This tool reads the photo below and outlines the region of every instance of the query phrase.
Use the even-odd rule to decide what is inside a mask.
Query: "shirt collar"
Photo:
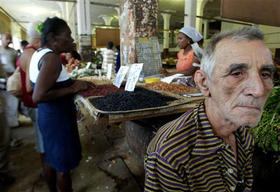
[[[196,125],[198,130],[197,133],[197,137],[194,148],[193,147],[192,154],[195,155],[209,155],[216,152],[218,150],[222,147],[223,147],[224,143],[222,139],[215,135],[206,114],[204,102],[199,104],[197,108],[194,109],[195,116],[194,114]],[[236,133],[236,137],[239,137],[242,146],[241,148],[248,151],[252,143],[252,138],[249,132],[248,128],[242,126],[237,129]]]

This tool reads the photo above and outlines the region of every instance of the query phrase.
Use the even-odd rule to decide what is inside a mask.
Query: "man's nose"
[[[265,93],[265,87],[264,82],[260,75],[258,74],[254,74],[256,75],[252,75],[246,82],[247,83],[245,92],[247,96],[248,95],[251,95],[255,97],[260,97],[264,95]]]

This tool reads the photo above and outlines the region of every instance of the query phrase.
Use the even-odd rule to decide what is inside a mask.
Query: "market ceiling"
[[[26,28],[31,21],[38,20],[44,21],[48,17],[57,16],[61,16],[63,2],[76,2],[76,0],[15,0],[1,0],[0,5],[4,10],[14,18],[22,25]],[[115,8],[119,6],[119,0],[91,0],[91,17],[92,25],[104,25],[104,20],[99,16],[106,15],[114,17],[112,21],[112,26],[118,26],[118,20],[117,18],[118,14]],[[166,0],[159,0],[159,7],[161,12],[168,10],[172,11],[173,16],[171,25],[182,25],[184,18],[183,19],[184,11],[184,4],[185,0],[172,0],[174,1]],[[161,25],[162,19],[159,15],[159,26]]]

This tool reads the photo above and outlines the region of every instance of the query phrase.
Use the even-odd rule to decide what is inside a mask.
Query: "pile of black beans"
[[[158,107],[168,105],[168,102],[176,100],[176,98],[162,95],[162,94],[149,90],[142,88],[139,87],[135,88],[134,92],[124,91],[119,92],[110,94],[104,97],[94,98],[90,99],[90,102],[98,109],[104,111],[121,111],[134,110],[148,108]]]

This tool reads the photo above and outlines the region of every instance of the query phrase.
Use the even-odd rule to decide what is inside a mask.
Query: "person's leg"
[[[56,172],[49,164],[45,163],[45,168],[44,166],[45,173],[45,177],[48,187],[50,191],[51,192],[57,192],[56,181]]]
[[[58,187],[60,191],[61,192],[71,192],[73,191],[72,186],[72,182],[71,178],[70,171],[68,172],[57,172],[57,179]]]
[[[8,126],[5,111],[5,104],[2,93],[3,93],[0,89],[0,184],[12,184],[15,179],[12,177],[8,175],[8,166],[9,162],[8,158],[10,138],[10,129]]]
[[[7,122],[9,127],[15,127],[19,126],[18,114],[18,110],[19,100],[14,96],[8,92],[6,91],[3,92],[3,93],[6,104],[6,108]]]
[[[35,131],[35,139],[36,149],[40,156],[41,161],[42,165],[43,169],[44,167],[44,152],[43,139],[42,134],[39,128],[38,123],[37,115],[38,113],[38,109],[36,108],[27,108],[27,116],[31,118],[33,127]],[[42,173],[44,173],[44,170],[42,170]]]

